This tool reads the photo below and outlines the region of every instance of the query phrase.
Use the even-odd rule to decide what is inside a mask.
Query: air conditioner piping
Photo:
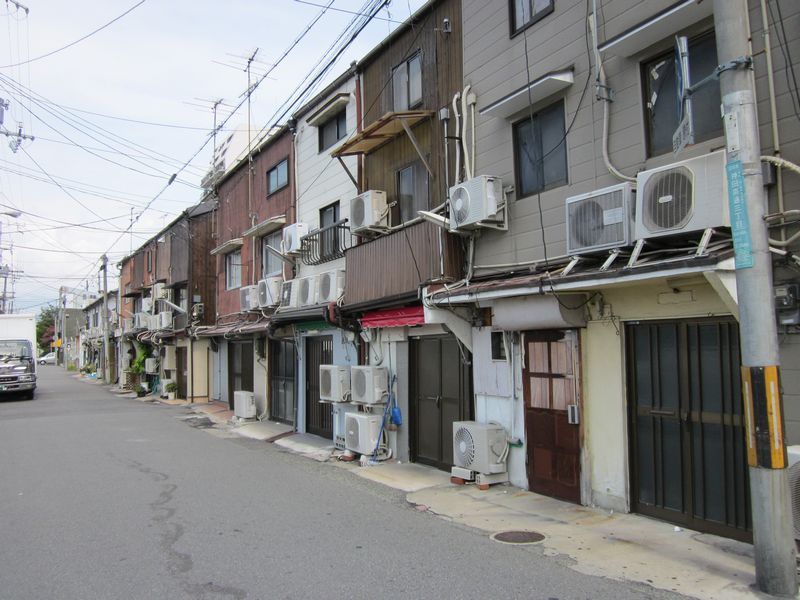
[[[454,178],[454,186],[461,182],[460,176],[461,166],[461,144],[457,142],[456,147],[455,165]],[[455,131],[460,134],[461,127],[460,120],[460,115],[458,111],[458,103],[461,96],[460,92],[457,92],[454,96],[452,102],[453,110],[455,118]]]

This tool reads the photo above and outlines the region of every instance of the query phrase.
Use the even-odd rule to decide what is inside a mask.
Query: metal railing
[[[311,232],[301,239],[301,260],[308,265],[318,265],[344,257],[345,250],[352,246],[352,237],[347,219],[342,219],[330,225]]]

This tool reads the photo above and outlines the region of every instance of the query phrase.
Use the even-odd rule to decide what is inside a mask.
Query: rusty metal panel
[[[170,271],[170,265],[171,259],[170,254],[169,231],[160,236],[156,241],[156,277],[157,281],[164,282],[168,280]]]
[[[191,246],[189,268],[189,283],[188,288],[190,305],[194,303],[194,297],[199,297],[199,301],[205,305],[205,313],[200,323],[204,325],[214,323],[216,308],[216,258],[210,255],[208,251],[212,244],[213,213],[207,213],[198,217],[194,217],[189,221],[190,241]]]
[[[169,233],[170,256],[171,260],[169,267],[169,274],[168,283],[173,284],[183,282],[187,280],[189,275],[189,232],[188,223],[185,218],[174,225],[171,229]]]
[[[133,261],[134,264],[133,271],[132,285],[133,289],[141,289],[144,285],[145,255],[144,250],[141,250],[134,256]]]
[[[441,279],[440,269],[439,234],[443,235],[445,255],[445,269],[444,278],[453,280],[461,277],[462,253],[457,239],[431,223],[421,222],[346,250],[347,267],[346,271],[345,304],[354,304],[375,301],[415,292],[423,282]]]

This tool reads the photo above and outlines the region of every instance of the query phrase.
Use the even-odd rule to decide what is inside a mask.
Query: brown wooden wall
[[[171,259],[170,255],[171,245],[169,241],[170,232],[166,232],[157,238],[156,247],[156,279],[160,282],[165,282],[169,279]]]
[[[188,219],[185,218],[180,221],[170,228],[168,242],[170,249],[170,256],[169,275],[166,282],[170,285],[173,285],[187,281],[189,277],[189,260],[190,249],[189,228]]]
[[[454,280],[462,277],[463,252],[458,237],[449,234],[432,223],[420,222],[404,229],[346,250],[346,263],[345,304],[349,305],[382,300],[405,294],[414,294],[422,283],[440,277],[439,233],[443,236],[445,263],[445,276]]]
[[[132,283],[133,279],[134,261],[132,257],[128,257],[121,262],[120,273],[120,281],[119,285],[120,295],[120,318],[128,318],[132,317],[133,309],[133,303],[131,299],[123,296],[127,291],[133,287]]]
[[[205,305],[204,317],[200,321],[201,325],[213,324],[215,320],[216,294],[216,259],[208,253],[213,246],[212,235],[212,227],[213,213],[211,212],[191,218],[189,222],[190,242],[189,272],[188,279],[189,307],[194,303],[194,296],[199,296],[199,301]]]
[[[248,184],[246,164],[240,166],[237,171],[220,185],[218,217],[219,229],[215,245],[220,245],[229,240],[241,237],[243,232],[255,224],[274,216],[285,215],[291,220],[290,212],[294,195],[294,188],[292,148],[292,136],[289,131],[285,131],[253,158],[252,205],[248,207]],[[217,312],[220,317],[239,312],[240,304],[239,290],[225,290],[225,256],[216,256],[217,291]],[[242,285],[249,285],[257,283],[260,267],[260,249],[257,244],[254,266],[252,238],[245,238],[242,252]],[[271,195],[267,194],[267,172],[284,159],[288,159],[288,185]]]
[[[144,285],[145,258],[145,254],[144,250],[139,250],[134,256],[132,261],[133,263],[133,274],[131,282],[131,289],[141,289]]]
[[[393,94],[391,78],[393,68],[418,51],[422,52],[422,105],[413,109],[428,110],[436,113],[430,120],[420,123],[413,131],[434,174],[429,180],[429,207],[437,206],[445,201],[447,185],[444,175],[444,136],[442,123],[438,118],[438,110],[443,107],[450,107],[455,93],[462,90],[461,2],[457,0],[445,0],[429,11],[418,25],[400,35],[365,67],[363,75],[365,116],[364,125],[368,125],[384,114],[393,110]],[[397,200],[397,171],[417,160],[418,156],[407,135],[402,134],[365,158],[365,189],[385,190],[390,202]],[[447,35],[440,31],[444,17],[449,18],[453,32]],[[451,142],[449,173],[453,180],[454,154]],[[451,107],[450,127],[455,126]],[[447,134],[456,135],[452,128]]]

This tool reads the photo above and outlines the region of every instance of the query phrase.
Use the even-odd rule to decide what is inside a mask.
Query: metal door
[[[292,340],[271,340],[269,344],[270,384],[270,419],[291,425],[295,423],[295,382],[296,346]]]
[[[331,364],[333,359],[332,342],[332,336],[310,337],[305,339],[306,345],[306,431],[315,435],[331,439],[333,438],[333,427],[332,404],[320,402],[319,370],[320,364]]]
[[[187,398],[188,377],[187,358],[187,351],[186,347],[176,347],[176,368],[177,380],[176,382],[178,387],[177,392],[177,397],[183,399]]]
[[[541,331],[524,333],[523,385],[525,398],[525,420],[527,447],[527,470],[529,490],[576,503],[580,503],[580,436],[578,423],[569,423],[568,412],[571,406],[576,413],[580,403],[578,334],[573,330],[561,331]]]
[[[453,464],[452,422],[472,419],[472,385],[471,365],[464,362],[470,360],[470,354],[460,346],[453,336],[422,337],[411,342],[412,385],[412,434],[411,447],[413,460],[448,471]]]
[[[638,512],[696,529],[743,540],[751,540],[751,521],[740,381],[740,360],[738,326],[734,320],[695,320],[629,324],[626,329],[629,397],[632,508]]]
[[[238,390],[254,391],[253,382],[253,367],[254,357],[252,340],[247,340],[243,341],[232,341],[228,343],[228,362],[229,406],[232,411],[234,408],[234,392]]]

